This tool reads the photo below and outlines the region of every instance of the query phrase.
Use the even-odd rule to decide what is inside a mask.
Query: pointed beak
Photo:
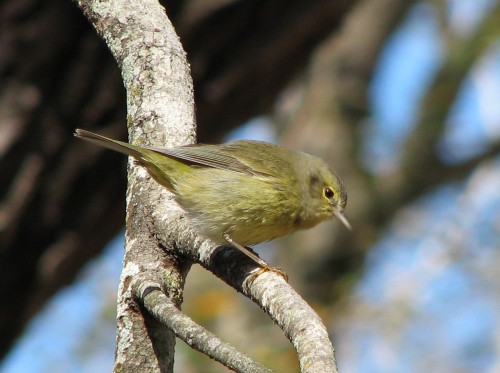
[[[349,230],[352,230],[352,226],[351,225],[345,216],[339,211],[335,209],[334,208],[333,212],[336,218],[340,220],[345,227]]]

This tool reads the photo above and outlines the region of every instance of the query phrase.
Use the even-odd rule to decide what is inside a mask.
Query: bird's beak
[[[340,220],[345,227],[349,230],[352,230],[352,226],[351,225],[345,216],[339,211],[335,209],[334,208],[333,212],[336,218]]]

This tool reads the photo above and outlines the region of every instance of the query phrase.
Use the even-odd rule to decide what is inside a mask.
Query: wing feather
[[[167,149],[147,148],[156,152],[189,164],[215,168],[253,175],[270,176],[270,174],[256,170],[252,167],[242,162],[234,156],[234,148],[232,151],[230,147],[218,146],[214,145],[196,144],[195,145],[191,145]]]

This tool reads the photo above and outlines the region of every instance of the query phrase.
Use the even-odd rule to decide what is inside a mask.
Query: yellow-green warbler
[[[195,227],[201,234],[219,244],[229,244],[253,259],[265,269],[269,269],[268,264],[245,247],[274,239],[291,233],[297,230],[310,228],[323,221],[336,217],[350,230],[350,225],[343,213],[347,199],[346,191],[341,181],[321,159],[299,151],[289,150],[266,142],[241,140],[219,145],[190,145],[164,149],[138,146],[107,138],[78,128],[74,136],[134,157],[156,181],[174,194],[177,202],[190,214]]]

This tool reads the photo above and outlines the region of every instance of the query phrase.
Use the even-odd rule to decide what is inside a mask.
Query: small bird
[[[336,217],[350,230],[350,224],[343,214],[347,199],[346,191],[341,181],[320,158],[298,151],[286,149],[267,142],[243,140],[217,145],[196,144],[165,149],[138,146],[112,139],[81,129],[76,129],[75,136],[135,158],[157,182],[173,193],[177,202],[189,213],[195,228],[202,235],[221,245],[228,244],[250,257],[265,270],[274,269],[247,247],[289,234],[301,229],[308,229],[323,221]]]

